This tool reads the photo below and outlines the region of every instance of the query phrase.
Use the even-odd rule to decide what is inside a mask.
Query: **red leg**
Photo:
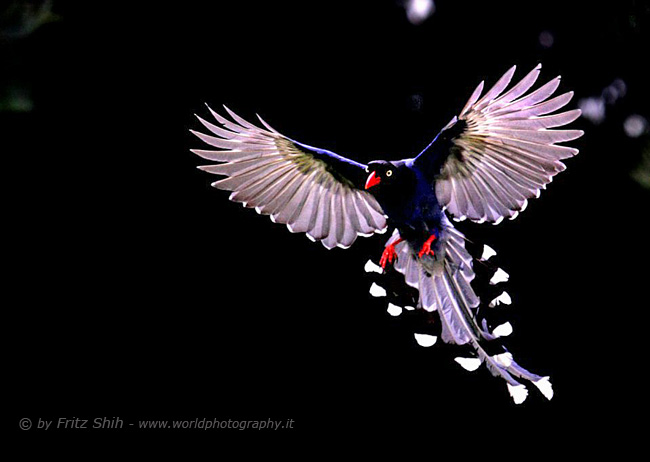
[[[395,250],[395,246],[400,243],[404,239],[400,238],[394,242],[386,246],[382,254],[380,261],[380,265],[384,270],[387,263],[392,263],[393,259],[398,257]]]
[[[424,254],[434,255],[434,251],[431,248],[432,243],[436,238],[435,234],[432,234],[425,242],[422,247],[418,255],[421,258]]]

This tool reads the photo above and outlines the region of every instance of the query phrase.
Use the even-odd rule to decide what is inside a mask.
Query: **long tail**
[[[402,274],[407,285],[417,290],[417,307],[430,312],[437,311],[441,325],[441,337],[444,342],[472,346],[474,357],[455,359],[465,369],[474,371],[483,363],[493,375],[504,379],[514,402],[518,404],[524,401],[528,394],[526,386],[516,379],[532,382],[550,400],[554,394],[549,379],[532,373],[517,364],[510,353],[503,346],[500,354],[490,354],[486,351],[485,344],[497,338],[508,335],[512,330],[509,323],[502,324],[490,332],[486,321],[480,322],[477,313],[481,302],[471,284],[475,277],[473,258],[465,247],[465,236],[448,221],[438,239],[439,243],[434,256],[426,255],[420,258],[407,241],[402,241],[395,246],[397,260],[394,266],[395,270]],[[435,336],[415,334],[416,339],[422,346],[431,346],[436,340]],[[500,303],[510,304],[510,297],[504,292],[487,305],[488,309]],[[489,283],[494,284],[507,279],[507,273],[497,268]],[[495,254],[487,245],[479,260],[489,265],[488,260]],[[370,292],[375,296],[384,296],[387,292],[374,282]],[[378,266],[370,262],[366,264],[366,271],[382,273]],[[400,238],[397,229],[385,245],[391,244]],[[397,309],[396,305],[389,303],[389,311]]]

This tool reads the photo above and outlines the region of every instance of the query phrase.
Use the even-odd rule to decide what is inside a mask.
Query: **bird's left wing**
[[[555,130],[579,118],[579,109],[550,114],[566,105],[572,98],[572,91],[549,99],[560,84],[560,77],[553,79],[533,92],[527,93],[537,79],[542,65],[538,65],[519,82],[505,91],[514,74],[514,66],[507,72],[482,97],[483,81],[478,86],[461,112],[441,133],[443,140],[446,131],[452,135],[449,143],[423,151],[416,162],[433,157],[438,159],[429,162],[436,167],[436,195],[439,201],[456,220],[468,219],[473,221],[498,223],[505,218],[513,219],[525,208],[528,199],[539,196],[541,190],[552,180],[553,176],[565,169],[562,160],[578,153],[577,149],[556,144],[576,139],[584,133],[580,130]]]
[[[313,240],[321,241],[326,248],[340,247],[347,248],[355,241],[358,235],[366,236],[386,230],[386,218],[381,208],[373,196],[355,186],[362,185],[366,166],[333,153],[299,143],[284,136],[273,129],[260,118],[265,129],[253,125],[225,108],[234,121],[227,119],[210,109],[213,116],[221,126],[217,126],[197,116],[200,121],[214,136],[191,130],[194,135],[219,150],[192,150],[196,155],[221,163],[198,167],[202,170],[228,177],[212,183],[215,188],[231,191],[230,199],[255,209],[258,213],[269,215],[272,221],[285,224],[291,232],[304,232]]]

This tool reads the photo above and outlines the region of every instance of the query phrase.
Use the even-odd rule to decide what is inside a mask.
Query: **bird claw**
[[[395,247],[392,243],[385,248],[380,259],[380,265],[384,270],[387,264],[388,263],[392,263],[393,259],[397,259],[397,254],[395,250]]]
[[[403,239],[399,238],[390,244],[386,245],[381,257],[380,261],[380,265],[384,270],[387,263],[392,263],[393,259],[397,260],[397,253],[395,249],[396,245],[400,243]]]
[[[431,246],[436,237],[433,233],[423,245],[421,249],[418,254],[418,257],[421,258],[426,254],[434,256],[434,252],[431,248]]]

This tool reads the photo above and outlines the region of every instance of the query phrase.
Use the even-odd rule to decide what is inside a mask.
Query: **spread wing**
[[[578,149],[555,144],[576,139],[583,135],[582,130],[551,130],[571,123],[581,115],[578,109],[551,114],[566,105],[572,98],[573,92],[564,93],[549,100],[560,84],[559,76],[532,92],[527,93],[537,79],[542,65],[538,65],[520,81],[504,93],[515,72],[513,65],[482,98],[483,82],[479,84],[458,117],[463,130],[451,143],[437,178],[436,193],[438,200],[456,220],[468,218],[473,221],[498,223],[505,218],[513,219],[526,207],[528,198],[537,197],[554,176],[566,168],[561,160],[577,155]]]
[[[221,163],[198,167],[210,173],[227,176],[211,184],[216,188],[233,191],[229,198],[268,216],[275,222],[286,224],[290,232],[304,232],[313,240],[321,241],[326,248],[349,247],[359,235],[366,236],[386,231],[386,217],[374,197],[354,185],[363,185],[366,166],[328,151],[318,149],[293,141],[274,130],[260,118],[266,130],[255,126],[225,108],[234,121],[228,120],[210,109],[211,114],[221,126],[217,126],[197,116],[200,121],[215,137],[191,130],[198,138],[219,150],[191,150],[206,159]]]

